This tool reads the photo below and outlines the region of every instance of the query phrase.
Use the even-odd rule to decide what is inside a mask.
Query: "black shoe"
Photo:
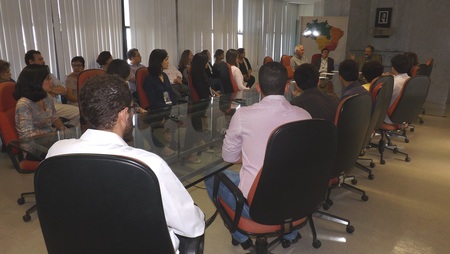
[[[248,238],[245,242],[241,243],[240,243],[236,240],[233,238],[232,239],[232,244],[235,246],[237,246],[239,243],[244,250],[248,250],[250,248],[254,246],[253,243],[252,239],[250,238]]]
[[[282,246],[283,248],[287,248],[291,246],[291,244],[297,243],[299,239],[301,239],[302,238],[299,232],[297,232],[297,234],[295,238],[291,240],[283,239],[281,240]]]

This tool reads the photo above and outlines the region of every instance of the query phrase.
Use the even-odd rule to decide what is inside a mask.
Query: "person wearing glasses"
[[[78,106],[77,85],[77,79],[79,74],[84,70],[85,66],[85,61],[83,57],[79,56],[72,57],[71,64],[73,72],[66,76],[65,81],[66,88],[67,92],[66,95],[67,103],[71,105]]]
[[[96,76],[88,80],[79,93],[80,106],[83,110],[83,116],[88,124],[88,128],[79,139],[67,139],[58,141],[48,150],[47,158],[59,155],[79,153],[102,154],[125,156],[136,159],[149,166],[158,178],[165,218],[174,250],[177,254],[180,241],[178,236],[193,238],[203,235],[205,230],[204,214],[195,204],[188,192],[168,165],[162,158],[151,152],[129,146],[123,138],[130,135],[133,130],[132,118],[133,116],[132,97],[128,87],[124,81],[116,75],[105,74]]]

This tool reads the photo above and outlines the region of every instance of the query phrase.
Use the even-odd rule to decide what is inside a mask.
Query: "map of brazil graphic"
[[[306,23],[306,29],[301,34],[306,38],[310,38],[315,41],[316,44],[319,51],[326,47],[331,51],[333,51],[337,48],[339,43],[341,39],[344,35],[344,31],[338,27],[329,24],[327,20],[320,22],[316,19],[311,22]]]

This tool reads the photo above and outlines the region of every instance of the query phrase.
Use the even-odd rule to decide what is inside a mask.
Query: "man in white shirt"
[[[79,96],[81,107],[89,128],[79,139],[69,139],[56,142],[48,151],[47,158],[54,156],[65,154],[85,153],[119,155],[137,159],[150,167],[158,178],[166,221],[173,245],[176,252],[179,246],[179,240],[175,234],[191,238],[203,235],[205,227],[204,214],[195,204],[187,191],[164,160],[155,154],[144,150],[128,146],[122,138],[129,135],[133,129],[132,120],[133,113],[132,104],[132,98],[126,83],[118,77],[106,74],[97,76],[88,80],[82,90]]]
[[[259,71],[259,83],[256,87],[263,97],[260,102],[247,107],[240,107],[232,117],[232,118],[223,143],[222,152],[222,156],[225,161],[233,163],[243,163],[240,172],[229,170],[223,171],[239,188],[246,198],[253,183],[257,175],[263,164],[267,142],[273,130],[286,123],[306,119],[311,119],[311,115],[303,109],[292,105],[285,99],[284,94],[290,86],[287,82],[287,70],[281,63],[275,62],[271,62],[262,66]],[[248,236],[236,231],[232,233],[232,237],[239,242],[244,249],[249,249],[252,245],[251,239]],[[223,186],[219,188],[219,195],[230,207],[235,208],[235,201],[228,189]],[[214,182],[214,176],[205,181],[208,192],[211,198]],[[295,231],[284,236],[285,239],[294,242],[298,239],[298,233]],[[248,206],[244,206],[243,216],[250,218]]]
[[[409,70],[409,65],[407,56],[403,54],[396,54],[391,60],[391,67],[392,73],[394,76],[394,84],[392,97],[389,106],[390,108],[400,94],[401,91],[407,79],[410,78],[407,73]],[[390,118],[386,115],[384,122],[389,124],[393,123]],[[400,124],[402,123],[397,123]]]
[[[137,88],[136,87],[135,72],[136,74],[137,69],[144,67],[145,67],[142,63],[141,65],[142,58],[137,48],[131,48],[127,53],[127,57],[130,62],[129,64],[130,66],[130,79],[128,80],[131,93],[135,93]]]

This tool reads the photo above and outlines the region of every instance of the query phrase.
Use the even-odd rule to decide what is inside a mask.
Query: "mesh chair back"
[[[136,71],[135,76],[136,82],[136,86],[138,94],[140,105],[142,108],[147,109],[149,108],[150,104],[150,102],[146,95],[144,88],[144,81],[148,74],[148,69],[145,67],[141,67]]]
[[[15,88],[15,83],[13,82],[3,82],[1,83],[0,84],[0,112],[4,112],[11,108],[15,108],[16,104],[16,100],[14,99],[13,95]]]
[[[335,126],[329,121],[318,119],[306,120],[288,123],[279,127],[273,131],[268,141],[263,165],[260,172],[259,181],[255,180],[249,196],[250,216],[255,222],[267,225],[281,225],[290,221],[295,221],[313,213],[323,201],[326,191],[332,163],[336,154],[337,134]]]
[[[330,177],[337,177],[351,169],[351,168],[355,163],[360,153],[366,134],[370,120],[371,115],[372,101],[371,96],[367,93],[363,94],[355,95],[345,98],[339,105],[336,114],[336,119],[335,123],[338,130],[338,148],[335,162],[333,166],[334,168]]]
[[[130,158],[108,155],[78,154],[51,157],[43,161],[36,172],[35,179],[35,187],[37,206],[39,218],[48,253],[174,253],[163,211],[161,196],[158,180],[150,168],[140,162]]]
[[[317,60],[315,59],[318,59],[322,57],[322,54],[314,54],[311,59],[311,64],[315,64],[313,63]]]
[[[418,75],[420,76],[415,76],[406,80],[400,94],[388,110],[388,114],[392,122],[400,124],[403,123],[410,123],[415,120],[422,110],[423,105],[427,97],[430,84],[430,77]]]

